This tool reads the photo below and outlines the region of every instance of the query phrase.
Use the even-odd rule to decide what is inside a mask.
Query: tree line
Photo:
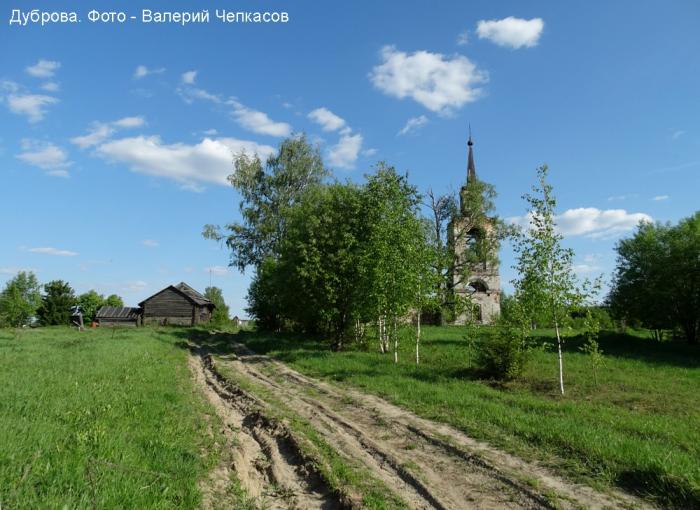
[[[112,306],[119,307],[124,306],[122,298],[114,293],[106,297],[92,289],[78,296],[69,284],[62,280],[53,280],[41,286],[34,272],[28,271],[21,271],[8,281],[0,294],[0,327],[19,327],[27,325],[35,320],[42,325],[65,325],[70,323],[71,307],[78,305],[82,310],[84,322],[92,322],[98,310],[103,306]]]

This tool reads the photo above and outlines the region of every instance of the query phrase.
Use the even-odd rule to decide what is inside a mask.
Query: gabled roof
[[[129,319],[137,320],[140,314],[140,309],[131,307],[124,307],[102,306],[98,311],[95,318]]]
[[[166,290],[171,289],[182,295],[192,303],[201,306],[208,306],[214,308],[215,306],[212,302],[184,282],[180,282],[178,285],[170,285],[139,303],[139,306],[143,306],[145,302],[160,294]]]

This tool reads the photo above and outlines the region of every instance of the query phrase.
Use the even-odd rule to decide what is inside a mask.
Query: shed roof
[[[123,307],[103,306],[98,311],[95,318],[108,319],[120,319],[137,320],[140,314],[140,309],[132,307]]]
[[[168,289],[172,289],[184,296],[187,299],[194,304],[201,306],[208,306],[215,309],[215,305],[209,300],[197,291],[185,283],[181,282],[176,285],[171,285],[165,288],[153,295],[147,298],[138,304],[142,307],[144,303],[149,300]]]

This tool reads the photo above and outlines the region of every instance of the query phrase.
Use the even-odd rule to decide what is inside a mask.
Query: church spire
[[[473,153],[473,143],[471,133],[471,128],[469,125],[469,136],[467,144],[468,146],[468,158],[467,179],[467,183],[476,182],[476,172]]]

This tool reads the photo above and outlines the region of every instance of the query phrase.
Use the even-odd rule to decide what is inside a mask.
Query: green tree
[[[71,312],[70,308],[76,304],[76,298],[73,290],[68,283],[61,280],[55,280],[46,284],[44,287],[45,294],[41,297],[41,304],[37,312],[41,323],[44,325],[68,325],[70,321]]]
[[[105,297],[94,290],[90,290],[82,294],[77,297],[77,303],[81,308],[83,315],[84,322],[87,323],[94,321],[97,312],[105,303]]]
[[[216,306],[212,314],[211,321],[213,324],[222,326],[229,323],[229,307],[226,305],[221,288],[213,286],[205,288],[204,296],[212,302]]]
[[[19,327],[27,324],[31,317],[35,316],[37,310],[41,302],[40,286],[36,277],[33,272],[20,271],[15,277],[8,281],[0,296],[0,326],[4,326]]]
[[[538,184],[532,187],[533,192],[523,196],[529,206],[528,214],[529,226],[515,238],[515,249],[517,261],[515,268],[519,277],[514,281],[515,297],[526,317],[531,322],[539,320],[555,328],[558,356],[560,393],[564,395],[564,373],[562,349],[562,341],[563,328],[570,319],[571,312],[582,304],[585,295],[578,286],[572,269],[574,253],[572,249],[562,247],[562,235],[556,231],[555,219],[556,199],[551,185],[547,183],[548,169],[546,165],[537,169]]]
[[[407,315],[416,298],[420,275],[416,270],[416,253],[424,242],[418,208],[421,199],[415,187],[409,184],[406,176],[399,175],[393,167],[380,163],[375,173],[367,177],[365,205],[365,223],[368,234],[367,246],[364,252],[362,273],[367,281],[366,290],[369,303],[377,315],[380,334],[380,349],[385,353],[393,339],[394,361],[398,363],[398,320]]]
[[[698,343],[700,332],[700,211],[690,217],[682,220],[677,225],[641,223],[632,237],[618,242],[616,249],[618,257],[613,283],[608,299],[614,314],[623,319],[640,321],[644,326],[656,330],[680,328],[689,343]]]
[[[277,153],[270,156],[264,167],[257,155],[251,157],[243,152],[234,158],[234,173],[228,177],[231,184],[241,195],[240,210],[243,222],[226,225],[223,230],[216,225],[205,225],[203,232],[204,238],[225,241],[231,252],[231,263],[242,271],[249,266],[259,267],[268,256],[278,256],[279,244],[284,238],[289,209],[298,203],[305,190],[321,183],[329,174],[322,162],[318,148],[311,146],[304,135],[283,140]]]
[[[106,306],[119,307],[123,307],[124,305],[123,299],[119,296],[115,294],[111,294],[105,299],[104,304]]]

